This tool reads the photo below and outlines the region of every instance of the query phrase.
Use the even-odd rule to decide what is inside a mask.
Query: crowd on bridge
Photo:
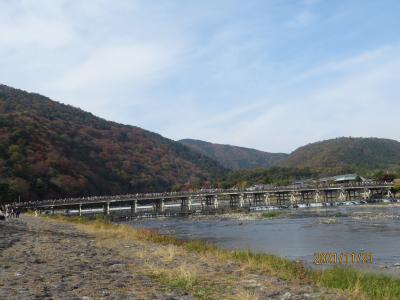
[[[42,205],[56,205],[74,203],[85,203],[106,201],[131,200],[129,199],[135,200],[161,198],[183,197],[195,194],[199,195],[221,193],[232,193],[256,191],[263,191],[292,190],[298,190],[308,188],[318,189],[340,187],[360,187],[370,185],[387,185],[390,183],[384,182],[354,182],[350,184],[333,184],[305,185],[277,186],[259,187],[242,190],[236,187],[229,189],[214,188],[195,190],[155,193],[143,193],[129,194],[111,195],[93,196],[69,198],[53,199],[20,203],[19,206],[27,208]]]
[[[39,204],[43,205],[60,204],[75,202],[83,202],[81,203],[90,202],[95,202],[104,200],[111,201],[115,200],[136,199],[157,198],[172,197],[187,196],[196,193],[203,194],[224,192],[230,190],[218,189],[203,189],[198,191],[187,191],[173,192],[151,193],[147,193],[125,194],[115,195],[93,196],[73,198],[74,197],[68,198],[56,199],[46,200],[35,202],[34,201],[21,203],[21,206],[27,207],[32,206]]]

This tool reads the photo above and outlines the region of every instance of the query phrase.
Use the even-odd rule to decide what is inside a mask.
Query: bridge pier
[[[202,208],[205,210],[210,210],[211,208],[215,210],[216,209],[217,209],[219,205],[218,200],[218,195],[205,195],[205,200],[203,205],[203,200],[202,203]]]
[[[158,214],[161,213],[161,214],[164,213],[165,209],[164,203],[164,199],[158,199],[153,206],[154,213]]]
[[[301,202],[304,203],[309,204],[310,200],[314,199],[313,198],[313,192],[309,191],[302,191],[300,192],[301,196],[300,195],[301,199]]]
[[[104,214],[105,216],[109,216],[110,214],[110,202],[106,202],[103,207]]]
[[[385,194],[384,189],[377,189],[376,192],[377,192],[376,195],[381,199],[383,199]]]
[[[277,199],[276,197],[276,204],[279,206],[283,205],[282,204],[282,194],[278,192],[276,195]]]
[[[292,205],[297,203],[297,201],[295,193],[293,193],[295,192],[291,193],[290,198],[290,202]]]
[[[371,190],[367,189],[364,189],[363,194],[362,192],[363,200],[367,201],[370,200],[371,196]]]
[[[270,206],[270,197],[269,193],[265,193],[264,196],[264,201],[266,206]]]
[[[137,200],[135,200],[131,202],[131,216],[136,215],[137,213]]]
[[[343,202],[346,201],[346,197],[345,190],[341,189],[338,193],[339,193],[338,200]]]
[[[204,197],[200,196],[201,211],[204,211],[205,210],[206,200],[207,202],[206,197],[204,200]]]
[[[379,192],[377,190],[373,189],[371,189],[370,200],[375,201],[376,198],[379,198]]]
[[[395,198],[394,197],[392,192],[389,188],[386,195],[387,198],[391,199]]]
[[[278,192],[277,197],[277,202],[278,206],[286,205],[286,203],[289,199],[289,194],[286,192]]]
[[[239,207],[240,207],[240,195],[238,194],[230,194],[229,197],[230,195],[230,200],[229,204],[231,209],[235,209]]]
[[[321,200],[321,198],[320,191],[316,190],[318,191],[315,191],[314,197],[315,203],[319,203]]]
[[[214,209],[218,209],[219,204],[218,199],[218,195],[217,194],[213,196],[213,201]]]
[[[239,205],[241,208],[244,207],[245,199],[244,201],[245,196],[242,192],[239,196]]]
[[[181,199],[181,211],[183,212],[190,211],[192,207],[192,198],[190,197],[185,197]]]
[[[334,202],[334,200],[336,197],[336,195],[334,195],[334,191],[332,190],[324,190],[324,202],[326,203],[330,203]]]
[[[261,193],[254,193],[253,196],[254,202],[253,200],[253,205],[256,206],[261,206],[265,204],[265,196]]]
[[[356,191],[354,190],[349,189],[348,191],[347,189],[348,199],[349,200],[353,200],[351,199],[355,200],[357,198],[356,193]]]

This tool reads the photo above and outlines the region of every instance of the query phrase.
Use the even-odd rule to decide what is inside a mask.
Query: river
[[[340,206],[332,208],[318,208],[290,209],[283,210],[284,217],[269,219],[261,218],[260,213],[256,213],[224,216],[204,216],[184,218],[171,218],[145,219],[129,222],[134,227],[155,229],[162,233],[185,239],[199,239],[204,240],[226,249],[248,249],[255,252],[270,253],[294,260],[300,260],[313,267],[314,252],[333,252],[338,253],[365,252],[373,254],[373,264],[354,264],[355,267],[392,275],[400,277],[400,204],[381,205]]]

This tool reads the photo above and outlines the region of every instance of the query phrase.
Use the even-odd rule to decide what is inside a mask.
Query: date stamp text
[[[314,258],[313,263],[317,265],[333,265],[337,264],[339,265],[360,264],[373,264],[374,255],[370,252],[339,252],[341,253],[335,252],[314,252]]]

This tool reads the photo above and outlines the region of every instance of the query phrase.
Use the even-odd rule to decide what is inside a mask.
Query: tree
[[[240,182],[239,185],[239,189],[243,190],[249,187],[251,185],[248,183],[249,182],[244,180]]]
[[[30,184],[25,179],[18,177],[16,177],[11,181],[10,190],[14,191],[13,195],[14,197],[13,201],[14,200],[16,200],[17,195],[21,197],[21,198],[25,198],[29,196],[30,188]]]
[[[395,174],[394,174],[387,172],[385,173],[381,171],[380,171],[376,173],[375,174],[374,176],[375,180],[383,182],[394,182],[392,181],[396,178]]]
[[[9,197],[10,189],[9,184],[5,183],[0,183],[0,206],[4,204],[10,202],[8,201]]]
[[[175,184],[174,186],[173,184],[172,190],[173,192],[177,192],[181,190],[181,188],[182,188],[180,184]]]

